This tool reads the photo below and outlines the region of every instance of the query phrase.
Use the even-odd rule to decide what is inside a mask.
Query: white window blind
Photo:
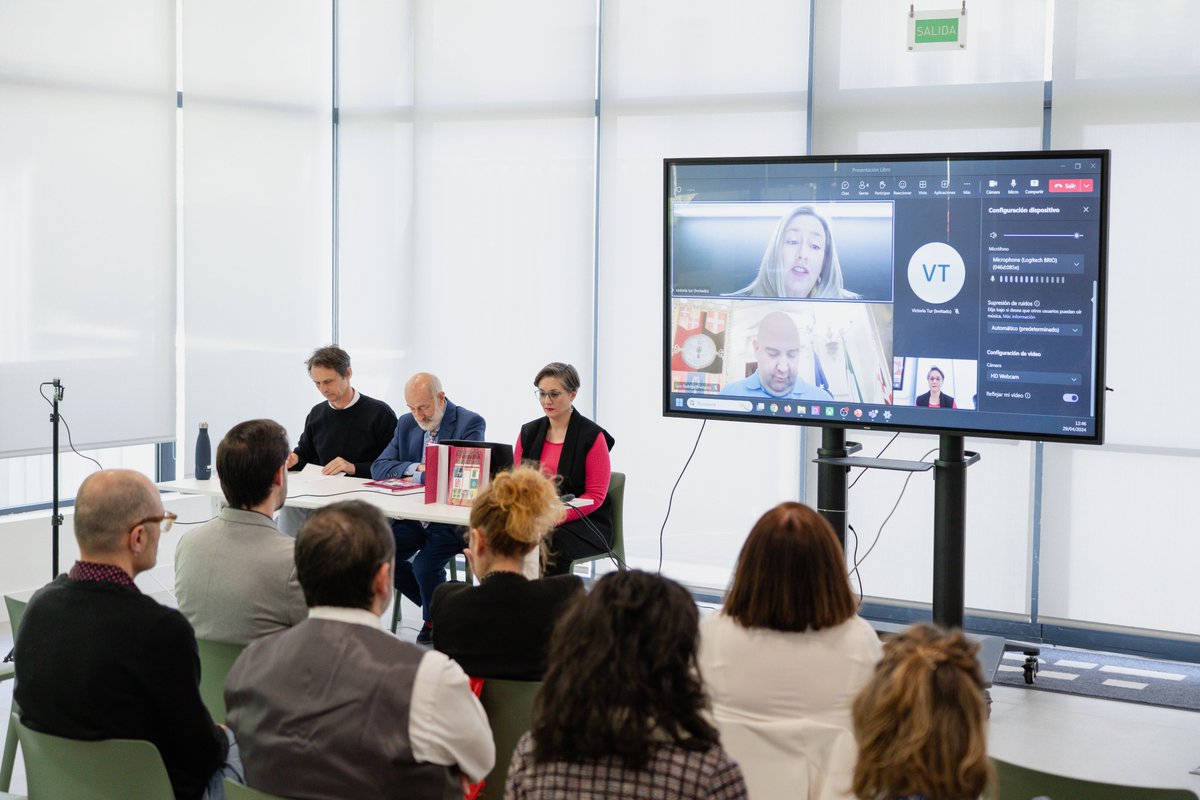
[[[51,451],[50,408],[38,394],[38,384],[56,377],[66,386],[61,411],[70,424],[76,447],[99,447],[170,439],[174,433],[175,225],[175,119],[174,4],[147,0],[99,5],[81,0],[59,0],[49,3],[20,2],[0,4],[0,287],[0,370],[5,388],[0,398],[0,457]]]

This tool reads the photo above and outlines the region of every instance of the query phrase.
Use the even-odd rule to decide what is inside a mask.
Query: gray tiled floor
[[[1187,773],[1200,765],[1200,713],[997,686],[993,688],[989,747],[994,756],[1040,769],[1116,783],[1190,788],[1200,794],[1200,777]],[[418,610],[405,601],[400,636],[409,640],[415,637]],[[6,721],[12,698],[12,681],[0,682],[0,711]],[[24,794],[26,778],[18,755],[12,791]],[[0,655],[7,653],[12,641],[7,623],[0,624]]]

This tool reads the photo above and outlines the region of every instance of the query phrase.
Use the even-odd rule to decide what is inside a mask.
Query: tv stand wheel
[[[1039,667],[1038,658],[1036,655],[1027,655],[1023,665],[1024,681],[1027,684],[1033,684],[1035,680]]]

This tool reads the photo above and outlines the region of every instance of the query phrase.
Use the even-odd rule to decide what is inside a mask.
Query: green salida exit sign
[[[966,46],[966,24],[967,18],[965,10],[952,9],[935,11],[911,12],[908,18],[908,47],[909,51],[960,49]]]
[[[938,19],[926,19],[915,23],[915,33],[914,40],[915,44],[921,44],[951,42],[957,42],[959,34],[958,18],[940,18]]]

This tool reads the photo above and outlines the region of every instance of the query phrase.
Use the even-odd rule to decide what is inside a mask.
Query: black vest
[[[586,483],[586,459],[588,451],[598,435],[602,433],[610,452],[615,442],[614,438],[603,428],[583,415],[573,408],[568,425],[556,474],[562,478],[559,487],[560,494],[572,494],[578,496],[584,492]],[[520,439],[523,459],[539,461],[549,429],[549,419],[544,416],[521,427]],[[598,529],[610,545],[613,541],[611,506],[605,501],[585,518]],[[588,524],[579,520],[572,520],[559,527],[568,529]]]

